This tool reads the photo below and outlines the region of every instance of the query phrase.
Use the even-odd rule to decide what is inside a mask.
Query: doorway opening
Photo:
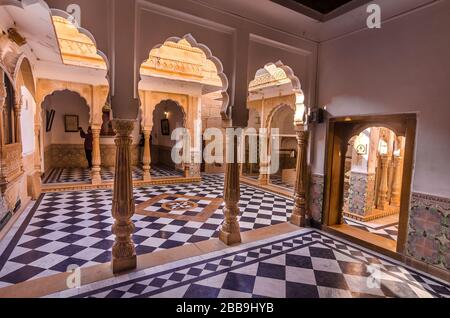
[[[175,141],[171,138],[173,130],[177,128],[185,128],[186,117],[182,107],[176,102],[172,100],[164,100],[157,105],[153,113],[153,127],[150,142],[151,147],[152,169],[152,178],[177,177],[183,177],[184,169],[183,165],[174,163],[172,159],[172,150],[175,145]]]
[[[325,200],[323,224],[326,229],[343,235],[347,238],[381,251],[389,251],[395,253],[402,253],[405,247],[407,232],[407,225],[411,187],[416,124],[416,114],[410,114],[404,115],[330,118],[327,147]]]

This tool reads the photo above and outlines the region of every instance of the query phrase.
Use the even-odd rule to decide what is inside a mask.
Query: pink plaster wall
[[[441,1],[431,6],[383,24],[380,30],[363,30],[337,39],[322,43],[319,48],[319,106],[326,106],[329,113],[333,116],[372,114],[388,114],[414,112],[418,114],[418,126],[413,191],[437,195],[450,198],[450,171],[449,167],[450,149],[450,88],[450,42],[449,38],[450,22],[450,1]],[[324,160],[326,125],[320,125],[315,136],[315,147],[313,159],[313,173],[323,174],[324,168]]]

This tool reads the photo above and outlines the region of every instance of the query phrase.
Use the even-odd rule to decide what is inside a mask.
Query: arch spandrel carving
[[[249,83],[249,92],[261,93],[266,89],[270,89],[283,86],[290,85],[291,94],[286,94],[282,96],[264,99],[264,110],[260,111],[263,113],[263,122],[269,127],[272,116],[270,113],[278,106],[285,104],[290,106],[294,111],[294,123],[297,127],[301,127],[307,125],[307,108],[304,103],[305,97],[301,87],[300,81],[291,68],[280,61],[274,63],[268,63],[261,69],[257,71],[254,79]],[[249,106],[257,102],[261,102],[261,100],[254,101],[250,101]]]
[[[146,91],[140,91],[139,93],[141,100],[141,110],[142,118],[141,122],[143,130],[147,131],[152,129],[153,125],[153,113],[157,105],[164,101],[170,100],[178,104],[178,105],[182,110],[184,115],[185,121],[187,120],[187,115],[190,110],[189,96],[187,95],[171,93],[166,92]],[[187,124],[186,121],[184,127]]]
[[[215,74],[203,74],[206,80],[210,81],[214,79],[215,84],[221,82],[221,86],[218,90],[222,97],[221,115],[223,120],[230,120],[231,108],[229,104],[230,99],[228,94],[229,82],[224,70],[222,62],[212,54],[211,50],[204,44],[199,43],[191,34],[187,34],[182,37],[171,37],[162,43],[153,47],[148,58],[141,64],[141,68],[151,66],[153,62],[155,63],[162,62],[162,69],[165,63],[171,72],[179,67],[183,69],[178,69],[179,73],[196,73],[201,70],[196,65],[192,70],[187,63],[174,63],[174,61],[164,61],[164,57],[160,57],[156,58],[151,56],[153,51],[158,50],[164,51],[167,44],[172,48],[181,48],[197,54],[200,52],[206,62],[203,66],[207,68],[206,73],[210,72],[213,68]],[[171,99],[184,106],[188,104],[188,101]],[[141,71],[141,75],[152,75],[144,71],[144,72]],[[141,99],[141,112],[144,103]],[[140,98],[142,95],[140,92]]]
[[[16,80],[15,77],[17,75],[16,71],[21,62],[24,57],[24,55],[19,49],[15,43],[9,40],[7,36],[3,34],[0,34],[0,66],[2,67],[12,83],[15,83]]]
[[[101,126],[102,120],[102,109],[107,100],[109,92],[109,86],[94,86],[86,84],[63,81],[43,79],[39,79],[37,87],[37,104],[38,110],[36,113],[36,124],[40,124],[42,108],[42,104],[46,97],[54,93],[54,92],[68,90],[78,93],[86,102],[90,111],[90,124],[96,126]]]

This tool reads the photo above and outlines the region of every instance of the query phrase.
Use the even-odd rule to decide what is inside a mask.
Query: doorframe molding
[[[399,224],[399,231],[396,252],[403,255],[405,254],[408,234],[408,227],[414,165],[417,124],[417,113],[407,113],[405,114],[356,116],[334,117],[328,119],[326,144],[324,204],[322,214],[322,224],[326,227],[331,227],[334,225],[339,225],[339,221],[343,202],[343,193],[344,177],[343,173],[345,161],[344,150],[346,150],[350,138],[355,135],[370,127],[383,127],[394,131],[397,136],[405,136],[405,146],[404,165],[402,179],[402,185]]]

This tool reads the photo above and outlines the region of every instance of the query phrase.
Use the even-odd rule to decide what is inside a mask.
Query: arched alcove
[[[267,142],[268,152],[267,159],[263,160],[261,172],[258,178],[261,185],[265,185],[268,183],[288,189],[293,190],[296,177],[295,168],[297,153],[296,130],[296,126],[304,126],[306,123],[306,107],[304,104],[304,97],[301,87],[300,81],[291,68],[279,61],[274,63],[269,63],[257,71],[254,77],[249,84],[249,94],[247,107],[250,111],[249,123],[253,123],[256,119],[251,117],[258,115],[261,128],[267,129]],[[266,169],[278,154],[280,157],[280,165],[276,171],[267,171]],[[276,145],[279,145],[279,149],[270,149]],[[277,129],[278,133],[271,130]]]
[[[167,100],[163,100],[156,105],[153,114],[153,127],[151,135],[151,149],[153,170],[152,171],[154,178],[172,176],[179,176],[183,171],[183,167],[174,163],[171,157],[173,147],[175,146],[176,141],[172,140],[172,132],[178,128],[186,128],[186,114],[183,107],[177,102],[168,98]]]
[[[42,103],[43,119],[41,124],[44,132],[42,138],[44,153],[43,162],[46,182],[53,183],[82,181],[82,169],[88,167],[84,150],[84,141],[81,137],[78,128],[80,127],[86,132],[91,125],[90,120],[90,108],[86,99],[77,92],[65,89],[56,91],[46,96]],[[63,170],[65,179],[54,179],[50,178]]]

